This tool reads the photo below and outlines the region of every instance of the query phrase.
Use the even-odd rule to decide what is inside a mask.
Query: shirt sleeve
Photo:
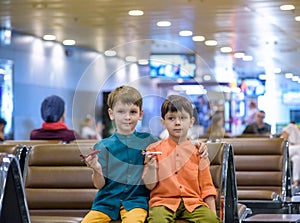
[[[108,160],[109,152],[108,150],[101,141],[99,142],[94,145],[94,149],[97,150],[101,150],[100,154],[99,152],[98,155],[98,160],[101,165],[103,174],[105,178],[108,176],[108,168],[107,170],[108,163],[107,165]]]
[[[198,178],[201,191],[201,196],[203,200],[207,197],[210,196],[217,196],[217,191],[213,183],[212,176],[211,178],[209,159],[207,158],[201,158],[200,160],[199,167],[199,171]]]

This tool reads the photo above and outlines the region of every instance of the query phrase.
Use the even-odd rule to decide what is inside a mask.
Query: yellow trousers
[[[147,215],[147,211],[141,208],[135,208],[129,211],[125,210],[124,207],[121,207],[120,212],[122,223],[144,223],[146,219]],[[93,210],[91,210],[84,218],[81,223],[109,223],[112,219],[106,214],[105,213]]]

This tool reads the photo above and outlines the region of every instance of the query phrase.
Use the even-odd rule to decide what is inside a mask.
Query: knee
[[[150,223],[167,223],[174,222],[174,219],[173,222],[171,218],[170,220],[167,216],[157,215],[159,216],[153,216],[149,215],[148,219],[147,217],[147,222]]]

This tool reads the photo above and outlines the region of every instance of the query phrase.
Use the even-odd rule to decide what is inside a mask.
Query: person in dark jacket
[[[64,100],[60,97],[56,95],[52,95],[44,99],[41,105],[41,116],[44,121],[41,128],[32,130],[30,134],[30,140],[60,140],[67,143],[77,139],[81,138],[79,134],[75,131],[68,128],[64,122],[65,118],[65,104]]]
[[[255,117],[255,121],[247,125],[244,131],[243,130],[243,134],[254,134],[265,135],[269,136],[271,133],[271,125],[265,122],[264,123],[265,113],[263,110],[259,110],[261,111],[256,112]]]

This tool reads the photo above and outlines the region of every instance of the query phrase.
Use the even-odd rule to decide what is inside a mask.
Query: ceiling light
[[[183,90],[186,94],[190,95],[194,95],[205,94],[207,93],[207,91],[204,87],[203,85],[174,85],[173,88],[174,91],[178,91],[182,92]]]
[[[155,24],[159,27],[167,27],[171,26],[171,22],[169,21],[160,21]]]
[[[299,80],[299,76],[294,76],[292,77],[292,81],[298,82],[297,81]]]
[[[141,10],[132,10],[127,13],[131,16],[141,16],[145,13]]]
[[[236,52],[235,54],[234,52],[234,57],[237,58],[243,58],[245,55],[245,53],[241,52]]]
[[[179,35],[182,36],[192,36],[193,34],[193,32],[189,30],[183,30],[179,32]]]
[[[282,5],[281,4],[280,9],[284,11],[293,10],[296,8],[294,7],[296,6],[292,5],[286,4],[288,5]]]
[[[207,74],[203,76],[203,80],[208,81],[210,81],[212,79],[210,75]]]
[[[216,46],[217,45],[217,41],[215,40],[207,40],[206,42],[205,40],[205,45],[210,46]]]
[[[51,35],[47,34],[43,36],[43,39],[47,41],[52,41],[56,40],[56,36],[55,35]]]
[[[267,75],[265,74],[260,74],[258,78],[261,80],[266,80],[267,79]]]
[[[203,36],[194,36],[193,35],[192,40],[196,42],[199,41],[204,41],[205,39],[205,37]]]
[[[300,21],[300,16],[297,16],[293,19],[295,19],[295,21]]]
[[[285,76],[285,78],[289,79],[293,77],[293,74],[291,73],[286,73]]]
[[[127,62],[136,62],[137,60],[135,56],[126,56],[125,59]]]
[[[281,73],[282,69],[281,71],[281,68],[274,68],[273,72],[277,74],[280,73]]]
[[[108,50],[104,52],[104,55],[107,56],[116,56],[117,52],[116,54],[116,51],[110,50]]]
[[[139,61],[138,59],[138,64],[141,65],[148,65],[149,63],[150,62],[146,59],[140,59]]]
[[[69,45],[67,46],[74,45],[76,44],[76,41],[71,39],[67,39],[63,41],[63,45]]]
[[[222,53],[231,53],[232,52],[232,48],[230,47],[221,47],[220,50]]]
[[[242,59],[244,60],[242,61],[252,61],[253,59],[253,57],[249,55],[244,55]]]
[[[33,4],[33,8],[38,9],[42,9],[47,8],[47,4],[45,3],[35,3],[37,4]]]

